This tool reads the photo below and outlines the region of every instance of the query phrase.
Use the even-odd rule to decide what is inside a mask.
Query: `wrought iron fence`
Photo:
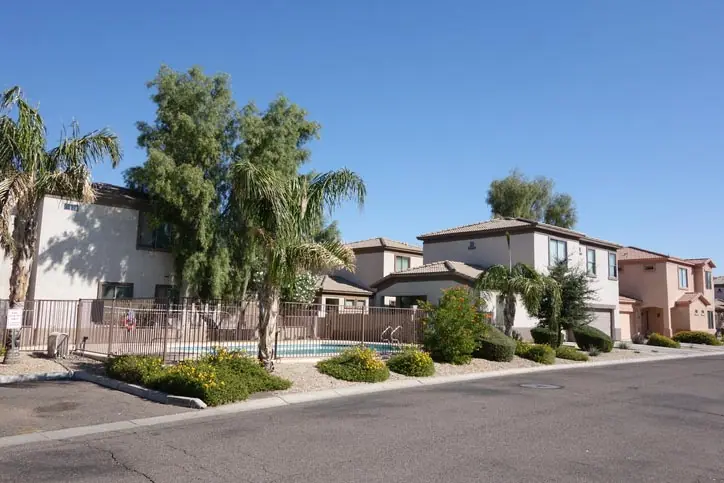
[[[159,355],[170,362],[202,356],[220,347],[256,354],[258,339],[258,306],[255,302],[217,301],[206,303],[188,300],[173,303],[151,299],[119,299],[115,300],[35,300],[26,302],[20,341],[21,350],[46,350],[48,336],[55,331],[68,334],[69,348],[104,354],[130,354]],[[274,353],[277,358],[302,357],[318,357],[338,354],[348,347],[363,343],[382,353],[394,352],[405,346],[421,343],[423,311],[382,307],[347,307],[310,304],[284,303],[280,305],[274,342]],[[4,328],[7,301],[0,301],[0,328]]]

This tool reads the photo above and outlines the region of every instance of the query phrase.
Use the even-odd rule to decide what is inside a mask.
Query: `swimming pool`
[[[338,341],[328,342],[304,340],[298,341],[286,341],[278,343],[276,356],[281,358],[290,357],[322,357],[341,353],[346,349],[360,344],[357,342]],[[258,346],[256,342],[236,342],[220,344],[215,346],[203,345],[192,345],[176,347],[173,351],[185,354],[205,354],[222,347],[230,351],[242,351],[256,354]],[[401,351],[405,346],[401,344],[383,343],[364,343],[364,345],[382,354],[388,354]]]

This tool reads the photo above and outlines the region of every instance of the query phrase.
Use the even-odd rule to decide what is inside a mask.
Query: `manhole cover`
[[[560,389],[563,387],[562,386],[547,384],[528,383],[526,384],[520,384],[520,387],[526,388],[537,389]]]

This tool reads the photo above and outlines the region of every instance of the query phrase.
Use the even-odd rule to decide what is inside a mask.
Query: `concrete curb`
[[[189,412],[110,423],[4,437],[0,437],[0,448],[46,441],[54,441],[95,434],[120,431],[219,416],[325,400],[411,388],[533,373],[596,368],[610,366],[717,356],[723,356],[724,352],[712,353],[683,354],[672,356],[659,356],[625,360],[619,360],[560,365],[542,366],[429,378],[407,379],[312,392],[283,394],[210,408],[203,411]],[[109,380],[118,385],[119,381]],[[139,386],[127,385],[135,388]]]
[[[162,392],[99,375],[93,374],[83,371],[76,371],[73,375],[72,379],[90,382],[112,389],[127,393],[145,399],[163,404],[167,404],[196,409],[204,409],[208,406],[202,400],[194,398],[170,395]]]
[[[71,379],[73,374],[73,373],[69,371],[67,372],[54,372],[30,374],[12,375],[0,375],[0,385],[17,383],[39,381],[66,380]]]

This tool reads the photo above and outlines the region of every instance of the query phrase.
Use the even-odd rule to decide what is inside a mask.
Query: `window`
[[[476,248],[475,242],[474,241],[470,241],[468,246],[468,250],[475,250]]]
[[[64,210],[69,211],[78,212],[79,210],[79,205],[77,204],[69,203],[65,203],[64,206]]]
[[[164,285],[159,284],[155,285],[154,296],[155,302],[164,304],[169,303],[178,303],[179,297],[179,291],[171,285]]]
[[[586,253],[587,263],[587,273],[591,276],[595,276],[597,272],[596,261],[596,251],[592,248],[588,248]]]
[[[655,271],[655,265],[644,265],[643,269],[645,270],[643,271]]]
[[[616,279],[618,275],[617,258],[616,253],[610,252],[608,254],[608,273],[609,279]]]
[[[554,266],[562,262],[567,262],[567,242],[550,238],[549,241],[549,266]]]
[[[344,304],[345,307],[354,307],[355,301],[351,299],[345,299]]]
[[[139,212],[139,218],[137,244],[138,248],[143,248],[159,250],[167,250],[170,248],[171,236],[170,226],[164,223],[159,226],[154,226],[150,218],[147,213]]]
[[[133,289],[134,287],[132,283],[103,282],[101,285],[101,299],[126,299],[133,298]]]
[[[712,289],[713,284],[712,283],[712,272],[708,271],[706,271],[705,274],[705,285],[708,290]]]
[[[423,302],[427,300],[427,297],[423,295],[419,296],[398,296],[396,306],[400,308],[410,308],[413,306],[418,306],[419,302]]]
[[[408,257],[399,256],[395,256],[395,272],[399,272],[410,268],[410,258]]]
[[[714,321],[714,314],[712,311],[708,311],[707,314],[707,323],[708,329],[713,329],[715,328]]]
[[[678,270],[679,288],[682,289],[688,288],[688,270],[685,268],[681,268],[681,266]]]
[[[355,306],[359,308],[361,308],[365,307],[365,301],[363,300],[358,300],[355,302]]]

